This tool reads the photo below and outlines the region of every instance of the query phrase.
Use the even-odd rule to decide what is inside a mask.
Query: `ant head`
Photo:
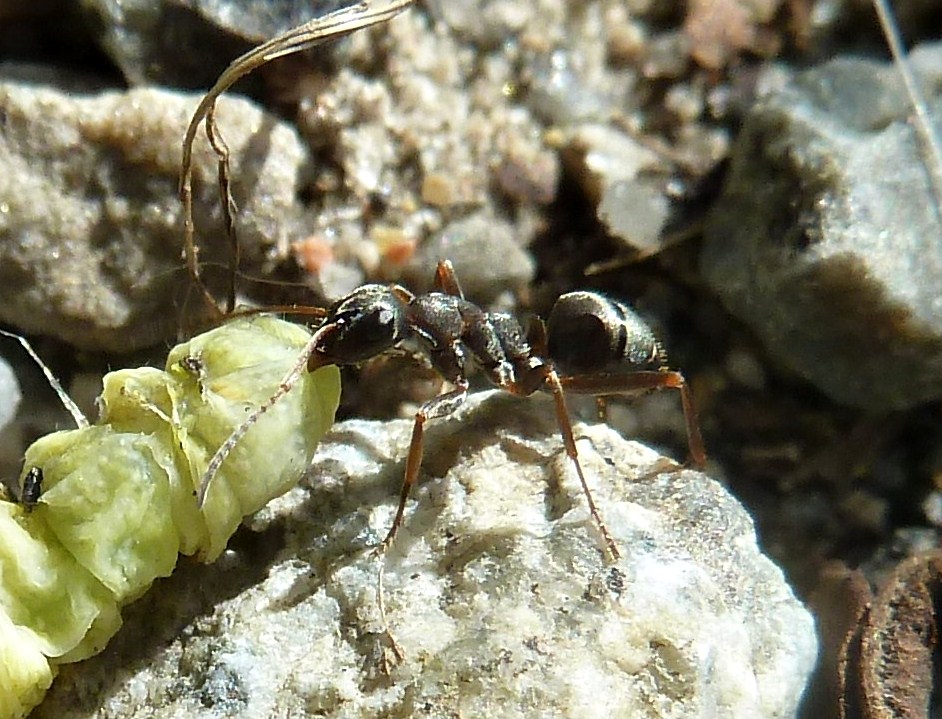
[[[309,370],[327,364],[352,364],[371,358],[391,348],[404,338],[406,330],[405,299],[394,287],[369,283],[359,288],[333,305],[329,310],[325,322],[317,331],[319,337],[309,361]]]

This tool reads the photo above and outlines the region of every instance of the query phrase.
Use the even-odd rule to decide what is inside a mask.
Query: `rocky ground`
[[[942,510],[942,246],[938,178],[910,119],[914,115],[869,4],[850,0],[696,0],[692,2],[429,0],[387,25],[264,67],[220,102],[217,120],[230,150],[242,258],[241,301],[324,304],[367,281],[395,281],[427,291],[439,257],[453,260],[468,297],[491,308],[545,314],[561,291],[596,288],[631,304],[652,325],[693,388],[709,457],[706,471],[747,509],[761,546],[816,617],[822,655],[800,717],[836,717],[842,695],[848,716],[885,716],[879,697],[894,696],[925,717],[932,679],[911,669],[929,663]],[[163,360],[167,345],[209,321],[181,264],[182,216],[176,191],[183,131],[200,94],[238,53],[336,4],[167,0],[163,3],[90,0],[80,3],[9,3],[0,14],[0,322],[28,336],[76,398],[90,407],[102,370]],[[505,559],[518,591],[525,576],[557,597],[577,591],[556,574],[527,574],[549,560],[520,536],[558,536],[530,516],[462,545],[435,544],[442,531],[478,531],[454,493],[474,481],[448,475],[448,463],[473,462],[445,441],[420,502],[441,502],[450,521],[416,518],[417,547],[389,571],[394,601],[449,607],[417,626],[448,628],[439,653],[411,645],[428,672],[423,686],[408,663],[389,683],[353,671],[368,642],[332,643],[332,633],[375,624],[363,561],[339,565],[331,544],[329,582],[298,588],[311,555],[285,554],[279,543],[310,498],[332,493],[313,478],[278,508],[290,519],[256,521],[261,539],[238,535],[214,596],[181,600],[183,620],[145,644],[177,666],[205,662],[223,673],[193,689],[207,711],[254,711],[236,645],[259,633],[257,627],[202,645],[250,611],[229,596],[259,602],[256,585],[315,603],[314,616],[340,625],[321,636],[321,661],[342,663],[346,683],[297,669],[316,662],[305,649],[291,671],[271,676],[327,716],[425,706],[430,717],[456,705],[428,697],[445,657],[464,667],[466,651],[507,627],[471,606],[459,625],[452,607],[494,594],[488,582],[455,588],[454,563],[474,567]],[[622,624],[654,647],[663,691],[629,696],[615,710],[635,715],[638,696],[667,716],[792,716],[801,688],[771,700],[759,680],[748,690],[731,682],[713,714],[707,698],[679,701],[697,680],[693,656],[663,650],[685,643]],[[19,418],[0,435],[0,466],[12,482],[25,443],[65,422],[53,395],[14,342],[0,344],[0,421],[20,402]],[[405,418],[438,387],[420,365],[396,357],[346,372],[343,414],[348,417]],[[783,615],[738,638],[735,665],[775,684],[786,666],[799,676],[810,671],[809,627],[783,599]],[[662,392],[609,408],[609,425],[678,459],[686,454],[683,419],[675,392]],[[228,257],[211,150],[201,137],[195,151],[196,229],[208,282],[223,291]],[[896,8],[917,74],[936,108],[942,70],[938,6],[914,0]],[[717,569],[740,560],[718,552],[663,582],[718,604],[725,584],[757,586],[779,598],[788,588]],[[165,691],[172,671],[148,685],[134,672],[154,660],[133,639],[148,613],[133,609],[113,660],[130,675],[130,684],[87,679],[113,697]],[[385,494],[362,491],[380,515],[363,520],[340,498],[314,521],[361,550],[396,493],[394,476]],[[554,658],[592,629],[528,617],[548,632],[504,660],[505,674],[531,680],[540,645]],[[548,449],[500,425],[520,408],[469,421],[468,440],[482,453],[491,432],[521,467],[540,464]],[[584,574],[588,622],[654,601],[607,588],[593,599],[598,574],[582,548],[565,560]],[[87,713],[117,711],[82,683],[82,665],[67,667],[46,714],[83,693]],[[602,496],[628,543],[649,535],[625,507],[646,506],[656,494]],[[355,443],[368,456],[402,453],[406,430],[396,423],[370,426],[398,449]],[[563,717],[594,706],[563,693],[538,699]],[[770,634],[790,658],[764,668],[752,664]],[[860,632],[860,661],[845,672],[849,631]],[[727,541],[714,525],[692,522],[706,546]],[[625,670],[652,665],[636,655],[604,658]],[[642,577],[642,554],[629,553],[624,582]],[[489,688],[496,664],[462,675]],[[484,712],[486,691],[451,698]],[[924,659],[901,667],[886,660],[903,648]],[[158,585],[144,601],[172,615]],[[584,428],[595,453],[615,441]],[[673,545],[673,535],[650,530],[653,545]],[[593,420],[595,406],[571,403],[582,419]],[[192,705],[153,700],[171,715]],[[399,585],[411,570],[423,578],[416,588]],[[511,613],[527,603],[514,593],[505,598]],[[745,521],[731,506],[721,514],[733,525]],[[697,554],[683,545],[664,564]],[[200,570],[185,565],[180,575],[197,582]],[[721,635],[707,612],[703,632]],[[677,522],[642,514],[653,527]],[[583,516],[579,543],[593,536]],[[231,707],[218,698],[236,684]],[[769,630],[789,617],[791,632]]]

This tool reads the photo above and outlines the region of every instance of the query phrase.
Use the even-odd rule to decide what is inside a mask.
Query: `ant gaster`
[[[433,368],[454,387],[423,404],[416,414],[398,507],[393,523],[380,546],[381,553],[389,547],[403,521],[406,503],[422,463],[425,422],[454,412],[468,397],[469,375],[481,370],[496,387],[524,397],[543,389],[553,395],[557,419],[567,454],[575,467],[592,516],[613,558],[620,554],[599,513],[582,470],[563,391],[600,396],[631,393],[673,387],[680,391],[692,462],[702,467],[705,454],[688,387],[681,373],[667,369],[664,350],[645,323],[625,305],[593,292],[565,293],[556,302],[546,325],[535,319],[526,330],[510,314],[487,312],[465,299],[450,261],[438,264],[433,292],[417,295],[398,285],[363,285],[325,311],[325,320],[312,337],[293,371],[283,381],[275,395],[255,410],[221,447],[207,469],[200,492],[201,503],[209,483],[231,448],[251,425],[294,385],[304,370],[311,371],[328,364],[347,365],[362,362],[406,342],[428,356]]]

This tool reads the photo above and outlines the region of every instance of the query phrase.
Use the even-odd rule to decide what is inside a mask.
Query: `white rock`
[[[22,397],[18,381],[12,368],[4,358],[0,355],[0,430],[4,429],[13,419],[18,409]]]
[[[384,675],[382,661],[392,659],[376,601],[378,561],[368,549],[383,537],[393,515],[412,423],[351,421],[338,425],[320,450],[307,483],[270,505],[252,524],[261,535],[239,534],[230,560],[204,569],[188,569],[155,589],[132,613],[116,644],[104,655],[68,670],[34,717],[85,717],[460,716],[479,717],[793,717],[817,650],[812,618],[794,597],[780,571],[758,549],[751,518],[720,485],[699,472],[683,471],[645,447],[622,439],[606,426],[577,427],[579,449],[594,496],[624,556],[614,564],[606,560],[578,481],[560,445],[550,401],[478,394],[458,416],[429,423],[423,472],[386,566],[387,618],[405,656]]]

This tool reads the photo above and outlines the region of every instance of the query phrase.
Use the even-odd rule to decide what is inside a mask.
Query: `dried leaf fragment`
[[[942,606],[942,551],[925,555],[918,555],[901,562],[875,598],[861,633],[860,660],[860,683],[862,694],[862,715],[867,719],[929,719],[934,675],[934,655],[938,641],[936,606]]]

